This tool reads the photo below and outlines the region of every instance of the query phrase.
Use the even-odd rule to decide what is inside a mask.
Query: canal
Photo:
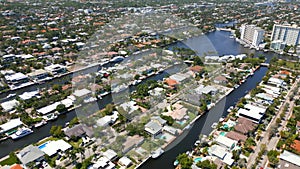
[[[162,157],[156,160],[150,160],[145,163],[141,168],[173,168],[172,164],[177,155],[190,149],[194,142],[198,137],[199,133],[208,134],[211,130],[211,124],[216,121],[224,114],[228,107],[234,104],[237,100],[245,95],[245,93],[255,87],[257,83],[261,81],[267,70],[265,66],[256,71],[254,75],[251,77],[243,84],[224,99],[222,100],[213,108],[206,114],[196,121],[195,125],[191,128],[187,136],[177,140],[166,149],[170,150],[164,153]],[[49,133],[51,126],[56,125],[63,125],[70,120],[76,116],[75,110],[68,113],[59,117],[56,121],[52,121],[38,129],[34,129],[34,133],[28,136],[18,140],[14,141],[9,139],[0,143],[0,158],[8,154],[12,151],[19,149],[25,146],[36,142],[50,135]],[[253,50],[247,49],[240,45],[233,39],[229,39],[230,32],[216,31],[206,35],[205,40],[209,39],[214,48],[218,53],[219,55],[244,53],[255,52],[255,56],[258,56],[260,54],[264,54],[268,60],[275,55],[272,53],[265,53]],[[188,46],[192,46],[193,49],[200,51],[201,44],[204,37],[195,37],[190,39],[185,42]],[[112,101],[111,95],[106,95],[103,99],[98,101],[98,105],[104,106]],[[66,81],[64,80],[59,80],[58,78],[56,82],[63,83]],[[33,90],[37,88],[35,86],[29,88]],[[22,93],[20,90],[17,94]],[[159,78],[163,77],[159,74]],[[68,79],[69,77],[65,78]]]

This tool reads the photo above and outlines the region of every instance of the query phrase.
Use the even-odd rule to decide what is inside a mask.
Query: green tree
[[[67,111],[67,109],[65,105],[63,104],[59,104],[58,106],[57,104],[56,111],[58,111],[59,113],[63,113]]]
[[[200,160],[196,165],[196,166],[202,169],[217,169],[217,165],[212,162],[208,161],[210,160],[206,160],[201,162]]]
[[[267,154],[268,159],[272,167],[275,167],[279,162],[279,160],[277,156],[280,154],[278,151],[274,150],[270,150]]]
[[[50,134],[54,137],[58,137],[59,138],[63,136],[62,126],[52,126],[50,130]]]
[[[187,154],[183,153],[179,155],[178,154],[177,159],[178,161],[181,166],[181,169],[190,169],[192,164],[193,164],[193,160],[190,158],[189,158]]]

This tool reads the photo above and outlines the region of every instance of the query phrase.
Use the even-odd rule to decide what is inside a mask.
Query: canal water
[[[172,164],[177,155],[190,149],[194,142],[198,137],[199,133],[207,134],[211,131],[210,127],[212,123],[218,120],[229,106],[234,104],[238,99],[244,96],[246,91],[249,91],[256,86],[257,83],[261,81],[267,70],[267,67],[262,67],[255,72],[254,76],[251,77],[243,84],[224,99],[218,103],[215,107],[210,110],[210,112],[200,118],[190,130],[189,134],[181,141],[175,141],[179,145],[172,145],[169,151],[165,152],[162,157],[156,160],[150,160],[145,163],[141,168],[173,168]],[[68,113],[60,117],[55,121],[49,122],[48,124],[38,129],[34,129],[34,133],[23,138],[15,141],[9,139],[0,143],[0,158],[6,155],[10,152],[21,148],[25,146],[36,142],[45,137],[50,136],[49,132],[52,125],[63,125],[70,120],[76,116],[75,110]],[[260,54],[264,54],[268,60],[275,55],[272,53],[265,53],[247,49],[240,45],[233,39],[229,38],[230,33],[222,31],[217,31],[206,34],[205,41],[209,40],[219,55],[244,53],[255,52],[255,56],[258,56]],[[185,42],[188,46],[192,46],[194,50],[200,51],[201,45],[203,37],[194,37]],[[98,102],[98,105],[104,106],[112,101],[111,95],[108,95]],[[64,83],[65,79],[58,82]],[[162,75],[159,75],[159,79],[160,79]]]

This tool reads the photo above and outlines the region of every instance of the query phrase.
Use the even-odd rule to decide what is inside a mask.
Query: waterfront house
[[[67,128],[64,130],[64,134],[70,138],[73,137],[82,137],[87,136],[91,138],[92,136],[93,138],[93,130],[85,125],[83,124],[78,124],[76,125],[71,128]]]
[[[122,153],[124,153],[124,154],[130,151],[131,149],[140,145],[144,142],[144,138],[138,135],[133,135],[135,136],[129,136],[127,137],[125,142],[121,145],[123,145]]]
[[[212,156],[214,156],[218,158],[223,162],[230,166],[233,164],[234,160],[234,159],[231,158],[233,157],[232,153],[228,152],[224,147],[217,145],[213,145],[208,149],[208,153]]]
[[[4,112],[9,112],[13,110],[20,104],[19,101],[15,100],[17,99],[12,99],[14,100],[11,100],[1,103],[1,106]]]
[[[250,120],[246,118],[242,117],[239,117],[237,121],[239,122],[234,126],[234,130],[245,135],[249,132],[254,130],[255,129],[257,125]]]
[[[178,136],[179,131],[177,130],[180,130],[170,126],[164,126],[163,128],[163,132],[164,131],[176,136],[177,134]]]
[[[250,120],[255,123],[260,123],[262,118],[264,115],[266,111],[266,108],[259,107],[254,105],[248,104],[247,104],[243,107],[245,108],[240,108],[238,111],[238,116],[240,117],[244,117]]]
[[[53,141],[49,141],[45,143],[44,143],[38,147],[38,148],[46,154],[51,157],[52,156],[56,155],[59,152],[64,152],[72,148],[72,146],[68,143],[63,140],[57,140]]]
[[[156,137],[158,135],[162,133],[162,125],[159,123],[155,121],[152,121],[152,120],[146,124],[145,127],[145,131],[151,135],[152,137]]]
[[[35,80],[41,80],[46,78],[50,75],[49,74],[46,70],[40,69],[36,70],[35,70],[30,73],[27,74],[30,79]]]
[[[235,131],[231,131],[227,133],[226,132],[226,137],[227,137],[234,140],[238,141],[242,141],[245,142],[247,138],[247,136]]]
[[[28,146],[24,148],[17,154],[16,155],[23,165],[27,165],[32,164],[34,166],[37,164],[35,163],[42,161],[44,158],[45,153],[38,148],[38,147],[31,145]]]
[[[85,88],[83,89],[78,89],[73,92],[73,94],[76,98],[76,99],[80,98],[85,99],[89,97],[91,97],[92,93],[91,91]]]
[[[272,77],[270,79],[269,77],[268,84],[273,85],[277,87],[281,87],[286,85],[286,82],[285,84],[284,80],[278,78]]]
[[[109,149],[107,150],[101,154],[109,160],[112,161],[116,159],[117,157],[117,153],[113,150]]]
[[[132,163],[132,162],[128,157],[124,156],[122,157],[118,160],[118,164],[119,164],[124,167],[126,168],[130,166]]]
[[[273,95],[266,93],[259,93],[255,95],[257,96],[256,97],[261,99],[269,103],[272,103],[274,99]]]
[[[165,81],[165,82],[169,87],[169,88],[173,89],[177,87],[176,86],[179,84],[176,80],[169,78],[168,77]]]
[[[220,75],[220,76],[215,77],[214,79],[214,83],[219,84],[223,84],[224,85],[228,83],[228,79],[227,81],[226,77]]]
[[[7,132],[8,132],[17,128],[18,127],[23,125],[23,122],[19,119],[21,118],[15,118],[17,119],[12,119],[5,123],[0,125],[0,134]]]
[[[25,92],[20,95],[19,96],[20,99],[24,101],[28,100],[34,97],[40,98],[42,96],[39,95],[39,91],[32,91],[28,92]]]
[[[53,64],[51,65],[44,68],[44,69],[50,73],[50,74],[54,75],[54,76],[59,74],[66,73],[67,71],[66,67],[58,64]]]
[[[19,85],[24,83],[29,82],[29,80],[28,76],[25,75],[25,74],[18,72],[20,73],[17,73],[10,75],[5,76],[5,79],[8,84]]]
[[[237,142],[238,141],[229,138],[225,136],[219,135],[215,140],[217,144],[221,146],[227,148],[225,149],[231,150],[236,146]]]

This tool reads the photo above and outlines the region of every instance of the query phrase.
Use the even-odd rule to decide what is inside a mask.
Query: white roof
[[[112,121],[111,116],[105,116],[97,120],[97,125],[100,126],[105,127],[106,126]]]
[[[110,160],[105,157],[100,157],[95,164],[92,164],[94,165],[90,168],[93,169],[104,168],[108,163],[109,161]]]
[[[18,72],[20,73],[16,73],[8,76],[5,76],[6,80],[11,81],[16,81],[28,78],[25,74]]]
[[[5,132],[17,127],[24,124],[23,123],[20,119],[21,118],[16,118],[18,119],[12,119],[8,121],[8,122],[1,125],[0,126],[0,132]]]
[[[13,110],[19,103],[20,102],[15,99],[1,103],[1,106],[4,110],[5,111],[7,112]]]
[[[257,122],[262,118],[263,114],[261,114],[258,112],[250,110],[251,111],[249,111],[245,109],[241,108],[238,110],[238,114],[240,117],[240,115],[244,116],[243,115],[247,117],[250,117],[256,119],[255,123],[256,122]],[[254,120],[252,119],[251,119],[252,121]]]
[[[224,146],[228,148],[232,148],[233,145],[236,145],[237,141],[221,135],[220,135],[216,138],[215,142],[216,141],[219,145]]]
[[[272,96],[272,95],[264,93],[259,93],[255,96],[261,99],[269,101],[273,101],[274,99]]]
[[[130,101],[128,102],[123,103],[119,106],[122,107],[126,112],[127,110],[129,114],[136,110],[138,110],[138,106],[135,106],[136,102],[132,101]]]
[[[27,100],[30,99],[40,93],[38,92],[40,91],[32,91],[30,92],[25,92],[22,94],[18,96],[23,100]]]
[[[218,145],[213,145],[209,148],[209,152],[213,155],[221,159],[222,159],[226,156],[227,152],[225,148]]]
[[[281,85],[284,81],[284,80],[272,77],[268,80],[268,83],[271,83]]]
[[[77,97],[82,97],[86,95],[91,94],[91,91],[85,88],[84,89],[76,90],[74,91],[73,95]]]
[[[284,160],[298,166],[300,166],[300,156],[285,150],[280,156],[280,159]]]
[[[124,166],[129,166],[130,165],[132,161],[127,157],[123,156],[123,157],[119,159],[119,163]]]
[[[222,161],[230,166],[234,163],[234,159],[232,159],[233,155],[232,153],[228,152]]]
[[[33,55],[29,54],[22,54],[20,55],[16,55],[16,57],[19,57],[23,59],[29,59],[35,57]]]
[[[61,104],[64,104],[67,108],[73,105],[73,100],[69,98],[65,98],[67,99],[61,100]]]
[[[177,73],[172,75],[168,78],[170,78],[177,81],[178,82],[180,82],[184,80],[189,77],[187,74]]]
[[[266,110],[266,108],[262,108],[257,106],[255,106],[251,104],[247,104],[244,106],[247,110],[248,109],[254,112],[258,112],[262,114],[264,114]]]
[[[50,141],[43,144],[46,145],[38,149],[42,149],[40,150],[42,151],[46,154],[50,156],[51,156],[57,153],[59,150],[63,152],[71,148],[72,146],[68,143],[63,140],[58,140],[54,141]]]
[[[58,105],[61,104],[60,102],[56,102],[52,104],[42,108],[38,109],[37,112],[43,114],[47,114],[55,110]]]
[[[114,151],[110,149],[109,149],[103,153],[103,156],[109,159],[110,160],[114,159],[117,155],[118,154]]]

